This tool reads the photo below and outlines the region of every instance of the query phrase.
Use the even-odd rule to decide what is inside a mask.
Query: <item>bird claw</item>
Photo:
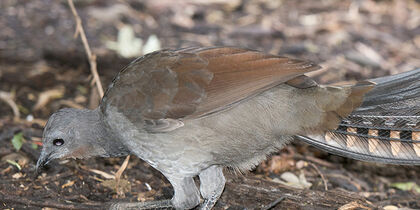
[[[210,199],[204,199],[204,200],[201,204],[199,208],[199,210],[211,210],[213,206],[214,206],[217,201],[218,200]]]

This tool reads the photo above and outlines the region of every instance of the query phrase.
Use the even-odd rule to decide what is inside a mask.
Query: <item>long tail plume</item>
[[[343,119],[336,130],[326,132],[325,135],[307,136],[298,136],[298,138],[310,144],[335,154],[361,160],[387,163],[400,164],[420,165],[420,69],[390,76],[369,80],[377,85],[365,95],[363,102],[360,107],[353,111],[350,115]]]

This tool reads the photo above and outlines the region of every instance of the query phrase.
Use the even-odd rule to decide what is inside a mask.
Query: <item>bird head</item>
[[[105,153],[104,149],[99,145],[97,143],[98,138],[101,138],[101,130],[97,130],[99,124],[101,123],[100,116],[96,110],[85,110],[66,108],[58,111],[51,115],[44,129],[42,143],[43,141],[43,146],[40,157],[37,162],[36,169],[37,174],[43,166],[47,164],[53,159],[80,158],[85,158],[93,156],[99,156]]]

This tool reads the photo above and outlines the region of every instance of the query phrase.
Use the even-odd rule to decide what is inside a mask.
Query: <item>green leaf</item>
[[[37,150],[38,149],[38,145],[34,143],[31,144],[32,149]]]
[[[24,133],[20,132],[18,133],[13,136],[12,143],[15,149],[18,151],[21,149],[23,142],[23,134]]]
[[[416,183],[412,182],[398,182],[396,183],[392,183],[391,186],[392,187],[405,191],[408,191],[413,190],[418,193],[420,193],[420,185],[419,187]]]
[[[21,166],[16,162],[12,160],[5,160],[10,164],[15,166],[19,169],[17,170],[21,170]]]

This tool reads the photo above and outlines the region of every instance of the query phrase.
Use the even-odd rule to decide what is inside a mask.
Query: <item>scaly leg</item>
[[[197,206],[200,202],[200,194],[194,181],[192,177],[186,177],[180,178],[172,176],[166,176],[169,181],[172,185],[174,189],[174,195],[171,201],[175,208],[178,209],[191,209]]]
[[[199,174],[200,182],[200,190],[201,194],[204,199],[204,201],[200,206],[200,210],[209,210],[214,206],[221,195],[223,191],[225,184],[225,176],[224,178],[222,167],[218,166],[212,166],[204,170]]]

